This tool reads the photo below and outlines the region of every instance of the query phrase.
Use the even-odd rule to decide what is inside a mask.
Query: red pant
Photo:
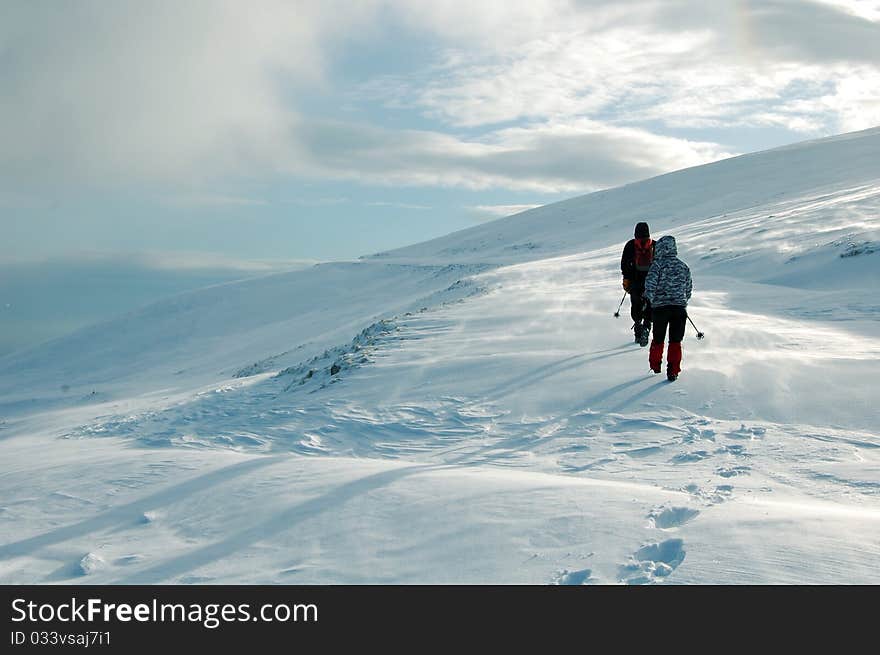
[[[681,343],[687,318],[686,308],[682,306],[655,307],[652,316],[654,331],[653,339],[649,353],[649,363],[652,370],[658,374],[661,370],[664,342],[668,326],[670,341],[667,354],[667,372],[673,375],[679,375],[681,368],[681,360],[682,356]]]
[[[673,375],[679,375],[681,368],[682,351],[680,342],[670,342],[668,347],[667,358],[667,372]],[[649,363],[652,370],[657,373],[661,372],[661,368],[664,344],[663,342],[652,341],[649,353]]]

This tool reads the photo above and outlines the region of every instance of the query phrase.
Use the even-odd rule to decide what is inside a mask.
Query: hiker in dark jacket
[[[654,333],[649,354],[649,363],[652,371],[660,374],[667,326],[669,330],[669,345],[667,355],[667,378],[671,381],[675,380],[680,372],[682,354],[680,345],[684,335],[687,316],[686,307],[692,292],[692,277],[688,266],[677,257],[677,246],[673,236],[663,236],[655,244],[654,259],[645,281],[645,295],[651,304]]]
[[[652,261],[654,244],[650,237],[648,224],[640,221],[636,226],[634,232],[634,239],[629,240],[624,248],[621,260],[621,269],[623,276],[623,288],[629,293],[631,300],[631,316],[634,323],[635,341],[643,346],[647,346],[651,322],[651,308],[644,299],[645,280]]]

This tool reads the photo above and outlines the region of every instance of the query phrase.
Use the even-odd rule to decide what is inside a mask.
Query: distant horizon
[[[124,252],[74,251],[30,258],[0,256],[0,357],[34,346],[84,327],[113,318],[163,298],[213,285],[299,269],[317,264],[338,261],[353,261],[385,251],[412,246],[458,232],[465,227],[422,240],[336,259],[311,260],[273,259],[234,259],[215,252],[134,251]],[[563,198],[554,202],[573,200],[589,193]],[[628,184],[637,184],[658,176],[652,176]],[[666,175],[685,169],[657,174]]]
[[[874,3],[851,0],[768,1],[763,3],[636,0],[425,1],[260,0],[250,3],[81,2],[71,3],[5,3],[0,9],[1,82],[0,124],[0,354],[123,312],[167,294],[317,262],[347,261],[414,245],[519,212],[727,158],[880,126],[880,12]]]
[[[336,258],[305,258],[266,257],[237,258],[227,257],[217,251],[181,250],[158,251],[146,249],[140,250],[98,250],[82,249],[51,253],[33,253],[30,258],[0,253],[0,267],[7,267],[66,264],[77,266],[99,263],[107,264],[117,262],[132,266],[159,271],[175,270],[194,271],[239,271],[246,277],[262,274],[270,274],[317,264],[362,259],[379,253],[412,246],[474,227],[478,223],[461,227],[416,241],[400,243]],[[614,186],[562,197],[542,205],[509,207],[511,212],[495,216],[480,223],[486,223],[505,219],[523,212],[634,184],[697,167],[715,164],[731,159],[815,141],[821,141],[872,130],[880,129],[879,125],[851,131],[782,144],[758,150],[731,155],[715,161],[662,172],[653,175]]]

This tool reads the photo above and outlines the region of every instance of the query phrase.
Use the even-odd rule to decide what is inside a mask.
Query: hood
[[[649,238],[650,236],[649,227],[647,223],[643,222],[640,222],[635,226],[634,235],[635,238]]]
[[[655,258],[672,257],[677,257],[677,248],[675,238],[667,235],[660,238],[655,244],[655,249],[654,254]]]

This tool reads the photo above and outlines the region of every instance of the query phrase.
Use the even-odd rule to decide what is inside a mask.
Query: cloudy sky
[[[0,222],[0,257],[6,260],[144,253],[157,261],[211,263],[348,258],[417,241],[537,205],[736,154],[880,124],[880,0],[432,0],[76,1],[6,0],[0,4]]]

